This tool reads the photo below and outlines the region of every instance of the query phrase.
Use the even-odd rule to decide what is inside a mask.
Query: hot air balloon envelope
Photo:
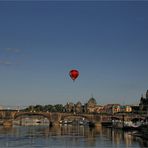
[[[79,75],[79,71],[74,69],[70,71],[69,74],[72,80],[74,81]]]

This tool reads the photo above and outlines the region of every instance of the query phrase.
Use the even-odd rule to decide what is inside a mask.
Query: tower
[[[146,95],[146,99],[148,99],[148,91],[147,89]]]

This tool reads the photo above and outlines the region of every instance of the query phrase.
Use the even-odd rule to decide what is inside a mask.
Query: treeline
[[[50,105],[43,105],[45,106],[41,105],[34,105],[36,106],[31,105],[28,107],[22,110],[22,111],[31,112],[63,112],[64,108],[65,107],[61,104],[58,104],[54,105],[48,104]]]

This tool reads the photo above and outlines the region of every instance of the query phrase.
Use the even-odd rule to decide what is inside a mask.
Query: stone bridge
[[[112,119],[118,119],[122,120],[129,121],[135,118],[144,119],[145,117],[146,116],[142,116],[134,114],[124,114],[124,117],[123,114],[113,115],[109,115],[91,114],[80,114],[68,113],[50,112],[26,112],[15,110],[0,110],[0,118],[1,124],[6,125],[13,125],[13,121],[25,116],[30,117],[30,118],[34,116],[41,116],[48,119],[49,121],[49,123],[56,124],[54,125],[59,124],[59,121],[69,119],[71,120],[76,119],[80,119],[85,118],[87,120],[96,124],[104,122],[111,122]]]

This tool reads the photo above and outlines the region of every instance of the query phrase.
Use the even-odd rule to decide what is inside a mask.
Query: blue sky
[[[10,105],[15,106],[19,105],[40,104],[55,104],[60,103],[65,104],[68,100],[74,103],[80,101],[84,104],[93,95],[98,104],[118,103],[123,104],[132,104],[139,103],[141,94],[145,94],[148,87],[148,67],[147,69],[148,60],[148,2],[128,1],[125,2],[121,1],[92,1],[94,2],[86,1],[81,2],[67,1],[55,2],[49,1],[29,2],[11,2],[9,1],[5,2],[1,1],[0,4],[0,88],[0,105]],[[79,69],[80,75],[77,80],[73,83],[68,74],[71,69]]]

